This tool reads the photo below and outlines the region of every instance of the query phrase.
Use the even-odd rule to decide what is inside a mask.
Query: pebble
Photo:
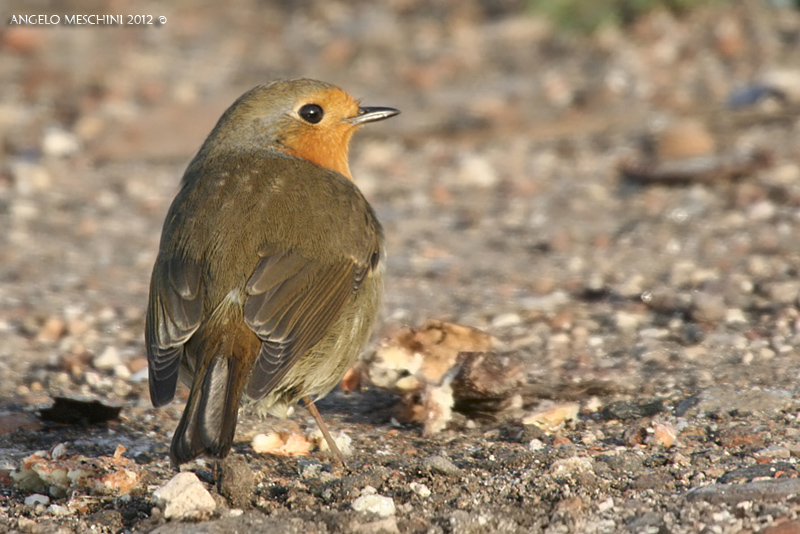
[[[63,319],[56,317],[50,317],[44,323],[39,331],[37,336],[40,341],[56,341],[64,335],[67,327],[66,323]]]
[[[742,309],[738,308],[730,308],[726,310],[725,318],[725,322],[729,324],[743,324],[748,322],[746,317]]]
[[[675,443],[678,432],[674,425],[668,423],[658,422],[654,422],[652,426],[653,433],[652,438],[648,443],[658,446],[662,446],[666,448],[672,447]]]
[[[25,196],[31,195],[36,192],[41,192],[50,189],[52,185],[52,178],[48,170],[43,166],[38,164],[25,161],[13,161],[10,165],[10,171],[14,180],[16,191]],[[26,213],[19,213],[21,218],[26,218]]]
[[[657,156],[660,161],[709,155],[716,151],[716,142],[713,136],[702,122],[696,119],[683,119],[664,127],[656,136]]]
[[[42,141],[42,150],[45,155],[58,158],[70,156],[76,153],[80,150],[80,143],[76,135],[59,128],[47,128],[44,133]]]
[[[347,457],[353,454],[352,438],[342,430],[336,435],[332,436],[340,452],[346,457]],[[329,446],[327,441],[322,434],[322,432],[317,429],[311,436],[311,440],[316,443],[319,450],[324,452],[329,451]]]
[[[785,185],[790,185],[800,181],[800,165],[793,163],[785,163],[778,165],[767,174],[767,179],[776,184]]]
[[[791,452],[789,448],[781,445],[774,445],[755,452],[753,456],[758,460],[785,459],[790,458]]]
[[[762,200],[752,205],[747,211],[749,218],[756,221],[764,221],[772,219],[775,215],[777,211],[775,204],[767,200]]]
[[[356,534],[399,534],[400,531],[397,525],[396,517],[390,516],[366,523],[362,523],[354,522],[348,530]]]
[[[127,366],[123,364],[119,364],[114,366],[113,371],[115,376],[123,380],[129,380],[131,376],[131,373]]]
[[[111,382],[97,372],[89,371],[84,373],[84,380],[87,385],[91,388],[98,390],[110,386]]]
[[[612,497],[609,497],[609,498],[603,501],[598,504],[598,512],[601,513],[605,512],[614,508],[614,501]]]
[[[66,444],[62,443],[58,443],[58,444],[54,446],[50,452],[50,456],[52,460],[60,460],[67,456],[68,450]]]
[[[794,280],[786,280],[788,281],[772,282],[764,284],[761,290],[766,298],[772,302],[777,304],[792,305],[798,302],[800,295],[800,281]]]
[[[794,442],[786,444],[786,448],[789,450],[790,454],[791,457],[795,457],[796,458],[800,457],[800,443],[796,442]]]
[[[769,500],[783,501],[791,496],[800,493],[800,479],[792,478],[782,478],[778,479],[759,480],[737,484],[722,484],[718,483],[694,488],[685,494],[687,501],[704,501],[712,503],[737,503],[743,501],[750,501],[763,502]]]
[[[412,491],[419,496],[425,498],[431,496],[431,490],[425,484],[414,482],[410,482],[409,486]]]
[[[574,474],[593,471],[593,466],[592,462],[589,458],[574,456],[574,457],[559,459],[553,462],[550,468],[550,473],[554,476],[562,476],[570,474]]]
[[[89,325],[86,321],[79,318],[73,318],[68,321],[68,331],[71,336],[81,336],[85,334],[89,329]]]
[[[504,313],[493,318],[491,323],[491,327],[497,329],[507,328],[519,325],[522,321],[521,317],[516,313]]]
[[[528,311],[552,312],[568,303],[570,299],[569,295],[564,291],[557,290],[549,294],[541,296],[524,297],[519,301],[522,308]]]
[[[784,69],[774,69],[767,72],[762,76],[761,81],[764,85],[777,91],[785,98],[791,102],[800,102],[800,70],[796,69],[782,68]]]
[[[734,385],[720,385],[703,390],[695,396],[689,397],[691,403],[678,403],[675,410],[676,414],[681,417],[692,417],[701,416],[711,413],[736,411],[743,413],[776,414],[788,408],[793,402],[791,393],[787,390],[775,389],[767,389],[759,386],[755,386],[744,390]]]
[[[24,499],[24,504],[27,506],[32,506],[41,505],[48,506],[50,503],[50,497],[37,493],[29,495]]]
[[[111,370],[120,365],[123,365],[119,352],[114,346],[109,346],[104,349],[102,353],[93,360],[93,366],[98,369],[107,370]]]
[[[163,511],[165,519],[178,520],[193,520],[200,519],[210,516],[216,509],[216,502],[194,473],[188,472],[183,472],[176,475],[166,484],[155,491],[153,497],[157,504]]]
[[[470,154],[464,156],[460,161],[458,172],[458,184],[464,186],[474,186],[488,188],[494,186],[498,181],[497,173],[486,157],[475,154]]]
[[[614,316],[614,321],[616,326],[619,331],[631,333],[636,330],[640,323],[644,320],[644,316],[640,314],[631,313],[623,311],[618,311]]]
[[[717,482],[723,484],[734,482],[755,480],[761,478],[777,479],[782,475],[791,474],[795,473],[794,464],[787,462],[771,462],[769,463],[761,463],[744,467],[736,468],[724,473],[718,477]]]
[[[546,447],[545,443],[540,440],[540,439],[535,438],[530,441],[528,445],[528,449],[531,451],[538,451],[543,449]]]
[[[70,514],[70,510],[67,506],[56,504],[51,504],[47,509],[48,513],[55,516],[65,516]]]
[[[643,417],[651,417],[663,411],[664,409],[664,402],[660,399],[656,398],[654,399],[644,399],[638,402],[634,401],[618,401],[608,405],[602,411],[603,418],[607,420],[617,419],[625,421],[626,420],[637,419]]]
[[[462,473],[461,469],[459,468],[448,459],[442,456],[433,456],[425,459],[422,463],[425,468],[432,473],[435,473],[454,476],[460,476]]]
[[[715,323],[725,319],[727,312],[727,308],[723,296],[699,291],[693,294],[692,300],[691,315],[693,319],[700,322]]]
[[[380,517],[386,517],[393,516],[396,511],[395,503],[391,497],[384,496],[372,493],[368,493],[357,498],[352,504],[352,508],[356,511],[376,514]]]

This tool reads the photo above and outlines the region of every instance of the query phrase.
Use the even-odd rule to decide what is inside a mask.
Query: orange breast
[[[339,173],[352,180],[348,162],[349,143],[354,129],[348,124],[342,123],[329,128],[310,128],[298,134],[284,140],[287,154],[305,159],[323,167]]]

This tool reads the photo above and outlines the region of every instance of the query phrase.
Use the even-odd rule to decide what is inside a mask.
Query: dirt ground
[[[728,2],[682,14],[655,12],[624,29],[605,29],[591,36],[570,34],[531,14],[518,0],[278,2],[111,2],[101,10],[87,0],[12,2],[0,8],[0,532],[160,532],[669,533],[800,532],[800,395],[800,12],[759,0]],[[181,401],[155,411],[148,400],[143,330],[149,278],[164,218],[184,168],[221,113],[240,93],[265,80],[299,75],[334,82],[369,104],[397,107],[402,115],[359,132],[353,142],[350,168],[386,229],[388,255],[387,298],[371,347],[404,325],[416,327],[433,318],[474,326],[495,336],[524,364],[526,384],[519,412],[483,417],[458,413],[443,431],[423,437],[420,425],[397,422],[397,395],[368,385],[348,395],[337,390],[319,404],[330,427],[353,438],[348,470],[337,472],[324,451],[291,458],[256,454],[251,438],[274,423],[242,414],[234,450],[254,476],[253,490],[232,499],[218,493],[210,461],[189,465],[214,498],[216,510],[192,525],[166,519],[153,494],[174,475],[167,458],[169,439],[182,410]],[[140,480],[127,496],[76,488],[38,500],[14,480],[23,459],[36,452],[110,458],[119,444]],[[80,395],[122,407],[119,419],[91,425],[84,412],[76,425],[43,420],[41,411],[61,395]],[[567,402],[578,402],[578,418],[550,431],[523,424],[524,413]],[[67,15],[122,14],[122,25],[67,25]],[[357,504],[372,494],[394,507],[363,511]],[[36,14],[58,24],[17,24],[12,17]],[[291,421],[312,432],[313,419],[299,407]]]

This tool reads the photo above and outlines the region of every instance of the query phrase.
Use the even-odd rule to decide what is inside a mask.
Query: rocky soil
[[[196,532],[691,533],[800,533],[800,394],[800,12],[753,0],[724,3],[678,15],[657,11],[626,28],[601,30],[591,37],[568,33],[528,13],[521,1],[420,2],[415,0],[267,3],[254,1],[149,3],[113,2],[107,14],[166,16],[163,25],[66,26],[66,14],[100,14],[92,2],[6,2],[0,9],[0,475],[0,532],[184,532],[187,528],[155,493],[175,475],[165,453],[183,404],[153,410],[147,392],[143,329],[148,283],[164,216],[186,164],[222,112],[242,91],[277,77],[309,76],[336,83],[370,104],[398,107],[403,115],[357,134],[350,157],[353,174],[384,223],[389,257],[386,304],[373,345],[404,325],[418,326],[432,318],[470,325],[491,333],[526,366],[522,413],[479,418],[458,413],[443,431],[423,437],[419,426],[396,421],[396,394],[368,386],[348,394],[336,391],[319,405],[330,426],[352,438],[348,470],[337,471],[324,451],[289,458],[256,454],[250,439],[273,424],[242,414],[233,462],[215,476],[211,461],[189,465],[207,508],[195,514]],[[139,478],[130,493],[73,485],[58,491],[24,489],[15,479],[24,458],[42,449],[53,462],[83,454],[85,462],[116,462]],[[93,424],[97,405],[73,417],[47,417],[55,396],[92,398],[122,409],[118,418]],[[578,418],[546,431],[523,422],[525,412],[577,401]],[[61,15],[62,25],[18,25],[10,17],[33,14]],[[299,407],[289,426],[313,432],[313,420]],[[123,457],[110,460],[120,444]]]

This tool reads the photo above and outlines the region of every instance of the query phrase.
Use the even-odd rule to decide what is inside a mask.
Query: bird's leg
[[[339,468],[346,468],[346,463],[344,457],[331,435],[318,410],[310,396],[304,396],[303,399],[304,403],[314,419],[322,433],[322,434],[335,458],[335,462]]]

